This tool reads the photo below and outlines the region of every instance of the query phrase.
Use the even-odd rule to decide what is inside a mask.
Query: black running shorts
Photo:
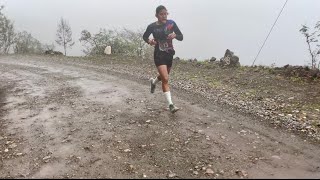
[[[164,51],[154,51],[154,60],[155,64],[157,67],[161,65],[168,65],[166,66],[171,67],[172,65],[172,63],[174,52],[172,53],[168,53]]]

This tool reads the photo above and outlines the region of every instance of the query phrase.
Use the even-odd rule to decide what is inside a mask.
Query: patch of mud
[[[120,102],[125,100],[125,99],[128,95],[128,90],[123,86],[119,87],[119,85],[115,85],[112,81],[107,81],[101,82],[103,81],[97,81],[84,78],[80,78],[74,82],[75,84],[76,85],[80,87],[84,94],[84,97],[89,100],[104,103],[111,105],[112,104],[120,103]]]

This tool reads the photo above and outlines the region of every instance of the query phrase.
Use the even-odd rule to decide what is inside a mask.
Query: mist
[[[55,42],[58,21],[62,17],[68,21],[71,27],[75,44],[72,49],[68,49],[68,56],[83,56],[82,46],[79,40],[81,31],[85,29],[96,34],[101,28],[110,29],[128,28],[133,30],[147,27],[152,22],[156,21],[155,10],[158,5],[165,5],[169,13],[168,19],[172,19],[176,22],[184,36],[183,42],[175,41],[176,56],[186,59],[193,58],[200,60],[210,59],[212,57],[219,59],[224,55],[226,49],[232,50],[240,59],[241,65],[251,65],[271,27],[286,0],[199,0],[195,1],[175,0],[72,0],[2,0],[0,3],[5,6],[4,12],[14,23],[16,31],[27,31],[43,43],[50,44]],[[313,27],[320,18],[319,10],[320,0],[289,0],[289,1],[272,32],[255,64],[260,65],[269,65],[274,64],[281,67],[286,64],[297,65],[306,65],[311,62],[304,36],[299,31],[302,24]],[[55,44],[57,50],[62,51],[62,47]]]

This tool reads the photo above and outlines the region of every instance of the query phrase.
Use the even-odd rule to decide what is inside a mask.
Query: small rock
[[[43,159],[43,160],[47,160],[51,158],[51,156],[45,156]]]
[[[146,145],[141,145],[142,148],[146,147]]]
[[[212,169],[208,168],[208,170],[207,168],[205,173],[208,174],[214,174],[214,173]]]
[[[0,140],[3,140],[5,138],[1,136],[0,135]]]
[[[23,153],[18,153],[15,155],[19,156],[23,155]]]
[[[146,123],[150,123],[151,121],[152,120],[147,120]]]
[[[240,133],[246,133],[248,131],[242,130],[241,129]]]
[[[288,100],[293,100],[294,98],[295,97],[292,97],[288,98]]]
[[[8,152],[10,150],[6,149],[5,148],[4,152]]]
[[[248,176],[247,172],[242,170],[243,171],[238,171],[240,170],[236,171],[236,174],[241,177],[247,177]]]
[[[221,136],[222,140],[223,139],[227,138],[225,136]]]
[[[272,158],[277,159],[281,160],[279,159],[282,159],[278,156],[274,155],[273,157],[272,155]]]
[[[168,177],[171,178],[176,177],[176,174],[174,173],[169,173]]]
[[[10,145],[9,144],[9,148],[13,149],[14,148],[18,146],[14,143]]]
[[[125,149],[124,152],[131,152],[131,150],[129,149]]]
[[[198,175],[199,174],[198,171],[193,171],[193,172],[194,175]]]

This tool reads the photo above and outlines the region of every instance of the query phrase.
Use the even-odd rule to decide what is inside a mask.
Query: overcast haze
[[[148,24],[155,21],[155,8],[161,4],[165,5],[170,13],[167,19],[173,19],[177,24],[184,35],[183,42],[175,41],[176,55],[182,58],[195,58],[199,60],[208,59],[213,56],[221,59],[227,47],[240,57],[241,64],[250,65],[253,60],[286,0],[161,0],[0,0],[1,4],[5,5],[4,13],[14,22],[16,30],[21,31],[26,30],[43,43],[50,44],[54,42],[59,18],[64,17],[70,24],[76,44],[73,48],[68,50],[68,55],[77,56],[83,55],[81,45],[79,41],[81,31],[85,29],[92,33],[97,33],[100,28],[120,28],[125,27],[131,29],[146,28]],[[309,56],[304,38],[299,30],[303,23],[313,27],[320,18],[320,0],[290,0],[289,1],[257,61],[256,64],[267,65],[275,63],[279,66],[287,64],[304,65],[310,62]],[[56,45],[56,49],[62,51],[62,48]]]

